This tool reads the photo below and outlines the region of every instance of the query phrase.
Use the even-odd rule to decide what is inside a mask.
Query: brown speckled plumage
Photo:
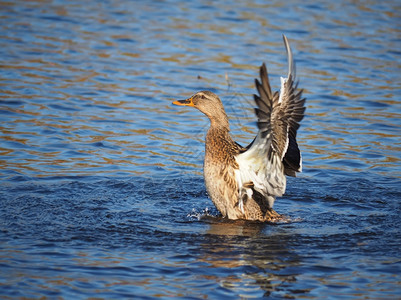
[[[235,156],[239,154],[239,146],[234,142],[229,134],[229,128],[223,128],[218,126],[218,124],[212,123],[206,135],[204,169],[204,174],[205,184],[210,197],[218,210],[225,216],[227,216],[231,219],[237,219],[242,217],[236,209],[238,195],[237,194],[238,186],[235,177],[234,170],[237,170],[239,167],[235,160]]]
[[[196,107],[210,119],[210,127],[206,135],[204,169],[204,178],[207,191],[214,204],[224,217],[231,219],[240,219],[264,221],[274,221],[280,219],[280,215],[273,210],[273,206],[276,196],[282,196],[285,190],[286,184],[285,175],[295,176],[295,173],[301,171],[302,161],[299,149],[296,140],[296,133],[305,110],[302,92],[294,82],[295,69],[290,48],[286,36],[284,40],[288,56],[289,70],[287,78],[281,78],[281,92],[272,94],[265,65],[260,68],[260,83],[257,79],[255,83],[259,94],[254,96],[257,107],[255,111],[258,118],[258,134],[250,145],[245,148],[234,142],[229,132],[229,123],[220,98],[212,92],[206,91],[199,92],[188,99],[175,101],[174,104]]]

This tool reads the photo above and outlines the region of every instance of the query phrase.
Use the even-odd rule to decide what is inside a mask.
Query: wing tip
[[[286,50],[287,54],[288,66],[288,77],[289,79],[291,75],[293,80],[295,77],[295,64],[293,60],[293,56],[290,44],[287,37],[283,33],[283,40]]]

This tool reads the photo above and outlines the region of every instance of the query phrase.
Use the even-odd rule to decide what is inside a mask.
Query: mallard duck
[[[286,187],[286,176],[296,176],[296,172],[302,172],[302,158],[296,139],[299,122],[303,119],[305,98],[302,98],[303,89],[298,89],[298,85],[295,81],[295,67],[290,46],[287,38],[283,35],[284,43],[287,53],[289,67],[287,78],[281,77],[281,87],[280,92],[272,93],[265,63],[260,68],[260,81],[255,78],[255,83],[258,94],[253,96],[257,106],[255,112],[258,119],[257,123],[258,131],[257,135],[247,147],[243,147],[234,141],[230,134],[229,121],[220,98],[215,94],[209,91],[201,91],[185,100],[176,100],[172,104],[197,108],[210,119],[210,127],[206,133],[204,167],[204,180],[208,194],[212,201],[223,217],[231,219],[241,219],[266,222],[274,222],[279,220],[283,217],[272,209],[276,198],[284,194]]]

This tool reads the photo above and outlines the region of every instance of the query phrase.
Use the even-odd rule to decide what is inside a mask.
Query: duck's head
[[[228,123],[227,117],[225,113],[223,105],[220,99],[217,95],[212,92],[208,91],[200,91],[189,98],[184,100],[177,100],[173,102],[173,104],[182,106],[186,106],[195,107],[207,116],[208,116],[212,123]]]

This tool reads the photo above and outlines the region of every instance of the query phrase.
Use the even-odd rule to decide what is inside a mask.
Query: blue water
[[[397,298],[401,293],[401,219],[401,75],[401,6],[395,1],[352,3],[342,1],[308,4],[301,1],[227,1],[221,2],[161,1],[149,3],[123,1],[28,1],[0,2],[0,297],[13,298],[183,298],[187,299],[290,298],[300,299]],[[292,222],[274,225],[221,219],[206,194],[202,176],[203,142],[208,122],[198,111],[170,105],[173,99],[183,99],[200,90],[210,90],[220,95],[230,117],[232,132],[238,142],[248,144],[256,133],[252,101],[253,83],[262,62],[266,62],[273,88],[279,88],[279,76],[286,74],[287,66],[282,34],[286,34],[293,48],[300,84],[307,99],[307,114],[297,135],[304,160],[304,171],[296,178],[289,178],[285,196],[276,200],[275,209],[289,217]]]

